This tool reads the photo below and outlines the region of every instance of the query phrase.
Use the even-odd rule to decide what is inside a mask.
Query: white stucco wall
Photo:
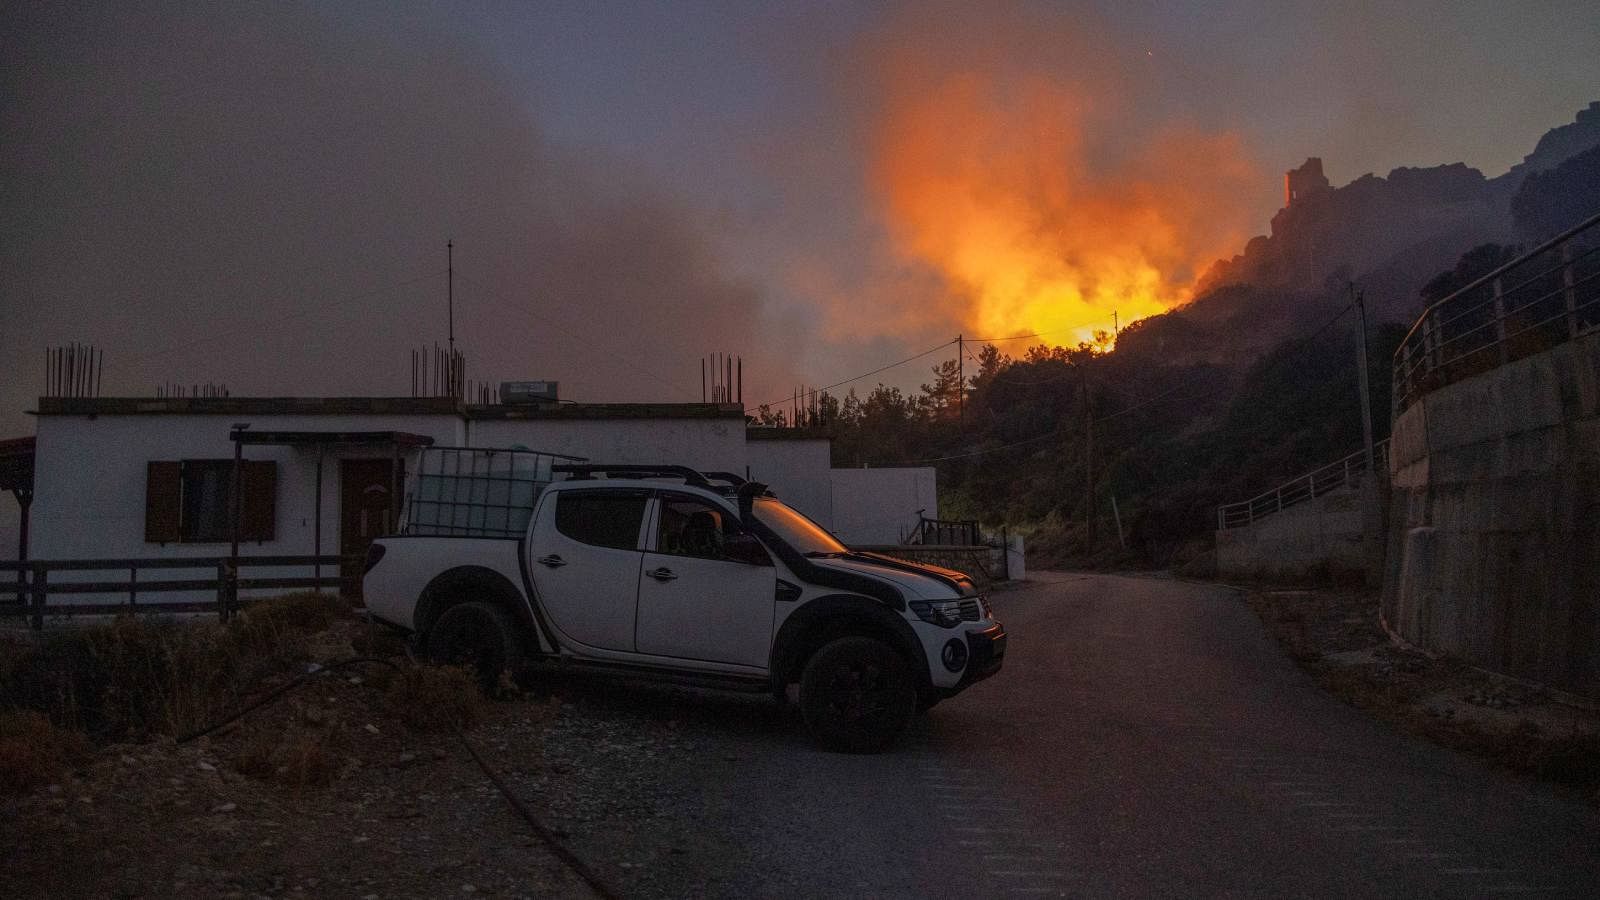
[[[826,528],[833,529],[833,497],[831,477],[831,442],[825,438],[802,439],[763,439],[749,440],[746,446],[750,479],[767,484],[779,498]]]
[[[740,418],[620,418],[466,419],[455,413],[420,412],[377,414],[157,414],[39,415],[36,421],[36,471],[29,551],[34,559],[218,557],[228,554],[229,543],[145,543],[146,464],[156,460],[231,459],[234,447],[228,435],[234,423],[249,423],[254,431],[400,431],[428,435],[440,446],[522,447],[603,461],[689,465],[704,470],[747,471],[744,421]],[[242,545],[244,555],[308,555],[314,552],[315,448],[260,445],[245,447],[244,458],[277,462],[275,539]],[[329,449],[324,459],[322,493],[322,554],[340,552],[340,458],[390,458],[389,447]],[[824,462],[807,470],[809,482],[790,479],[792,493],[828,497],[826,441],[810,453]],[[125,580],[126,571],[52,575],[61,580]],[[251,569],[245,577],[302,576],[309,570]],[[210,577],[212,572],[169,569],[162,577],[177,579]],[[211,599],[206,594],[166,593],[148,599],[183,601]],[[65,595],[85,601],[121,602],[126,596]],[[408,473],[415,471],[415,454],[406,455]],[[0,550],[0,558],[10,558],[16,550],[10,546]]]
[[[228,544],[148,544],[143,541],[147,463],[154,460],[232,458],[234,447],[228,436],[234,423],[249,423],[253,430],[402,431],[429,435],[440,445],[460,442],[461,419],[450,415],[103,415],[94,417],[53,415],[38,417],[34,500],[30,541],[33,558],[53,559],[223,555]],[[275,540],[247,545],[250,555],[305,555],[313,552],[316,450],[310,448],[246,446],[244,458],[277,461]],[[323,466],[323,553],[339,552],[339,458],[389,457],[387,448],[329,451]]]
[[[464,420],[455,414],[163,415],[40,416],[37,423],[36,486],[30,542],[35,559],[105,558],[155,556],[215,556],[226,552],[227,544],[146,544],[144,538],[146,465],[149,461],[232,457],[231,425],[248,421],[254,430],[363,431],[402,431],[430,435],[437,445],[499,447],[522,445],[531,449],[625,463],[668,463],[744,472],[743,422],[738,419],[594,419]],[[247,545],[251,555],[313,553],[315,449],[247,445],[245,458],[278,462],[275,540]],[[324,461],[322,511],[323,553],[339,552],[340,458],[389,457],[387,448],[330,450]],[[407,471],[414,471],[414,457],[408,457]]]
[[[834,533],[847,544],[898,544],[914,530],[918,522],[918,509],[928,518],[937,518],[936,470],[931,467],[918,468],[832,469],[830,475]]]
[[[468,446],[505,448],[519,444],[533,450],[584,457],[596,463],[685,465],[702,470],[743,471],[746,463],[742,418],[549,419],[477,419],[466,422]]]

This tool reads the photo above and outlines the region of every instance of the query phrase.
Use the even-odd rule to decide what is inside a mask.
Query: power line
[[[1043,332],[1036,332],[1027,334],[1001,337],[979,338],[967,338],[968,341],[983,343],[996,343],[1027,339],[1077,331],[1081,329],[1097,325],[1103,325],[1104,321],[1099,319],[1070,327]]]
[[[821,393],[877,374],[929,355],[953,344],[966,343],[981,343],[988,344],[1019,340],[1077,331],[1082,328],[1098,324],[1104,324],[1102,319],[1051,331],[1001,337],[953,339],[910,357],[891,363],[873,370],[820,388],[808,389],[808,393]],[[787,402],[791,397],[782,397],[756,404],[756,408]],[[965,351],[965,355],[981,365],[981,361],[969,351]]]
[[[1061,431],[1052,432],[1004,445],[944,456],[919,459],[903,460],[892,463],[889,465],[902,465],[945,461],[965,458],[1010,449],[1061,435]]]
[[[948,341],[915,355],[824,387],[812,389],[808,389],[808,393],[820,393],[869,377],[929,355],[957,343],[956,338]],[[756,404],[756,408],[784,402],[791,398],[784,397]]]
[[[1095,417],[1095,422],[1104,422],[1163,401],[1188,402],[1214,399],[1230,392],[1228,388],[1180,397],[1173,397],[1189,385],[1180,385],[1172,389],[1140,401],[1111,413]],[[1059,429],[1049,433],[1003,445],[941,456],[897,461],[889,465],[905,465],[948,461],[967,458],[999,452],[1061,436],[1065,433]],[[1328,329],[1354,307],[1354,303],[1344,306],[1312,333],[1294,343],[1289,352],[1297,352]]]

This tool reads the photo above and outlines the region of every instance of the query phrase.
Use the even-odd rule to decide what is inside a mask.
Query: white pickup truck
[[[770,691],[783,703],[796,686],[804,722],[821,745],[846,752],[878,752],[891,744],[917,712],[999,671],[1006,635],[970,579],[958,572],[853,551],[764,488],[725,473],[704,474],[684,467],[553,463],[548,457],[519,473],[515,452],[440,448],[408,485],[407,513],[399,533],[374,542],[367,558],[363,592],[372,617],[411,632],[427,656],[497,674],[538,659],[705,685]],[[455,454],[479,456],[510,455],[466,475]]]

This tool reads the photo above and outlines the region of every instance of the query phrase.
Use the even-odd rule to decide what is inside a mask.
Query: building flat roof
[[[363,397],[306,398],[302,397],[252,398],[245,397],[207,398],[122,398],[40,397],[33,414],[81,416],[114,415],[452,415],[470,419],[744,419],[744,409],[736,404],[680,403],[571,403],[544,406],[465,404],[453,398]]]
[[[234,429],[230,434],[230,438],[237,443],[248,445],[282,445],[299,446],[356,445],[431,446],[434,442],[431,436],[395,431],[256,431],[248,429]]]
[[[746,416],[743,407],[737,404],[690,403],[564,403],[559,405],[470,405],[462,407],[462,413],[466,418],[478,420],[507,419],[735,419],[744,420]]]
[[[751,426],[746,429],[747,440],[756,441],[791,441],[814,440],[831,440],[834,436],[828,427],[806,427],[798,428],[763,426]]]

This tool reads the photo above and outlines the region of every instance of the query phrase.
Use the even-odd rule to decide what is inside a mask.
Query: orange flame
[[[1091,164],[1089,88],[1038,75],[1015,80],[969,71],[939,73],[924,65],[902,66],[891,74],[886,106],[871,131],[872,175],[895,246],[904,257],[932,266],[952,289],[957,307],[946,311],[967,329],[988,336],[1045,332],[1054,344],[1093,340],[1095,331],[1110,331],[1115,310],[1123,325],[1188,301],[1193,282],[1206,264],[1241,246],[1252,210],[1247,200],[1265,184],[1236,135],[1185,128],[1167,128],[1129,157],[1098,166]],[[1115,118],[1096,110],[1093,121],[1120,127]]]

